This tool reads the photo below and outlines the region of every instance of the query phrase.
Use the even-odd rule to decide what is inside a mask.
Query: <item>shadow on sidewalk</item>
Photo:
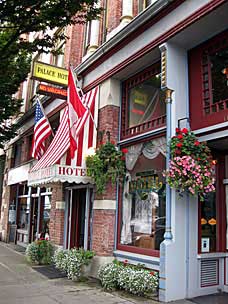
[[[228,304],[228,293],[219,293],[217,294],[210,295],[198,297],[188,300],[190,301],[197,304]]]

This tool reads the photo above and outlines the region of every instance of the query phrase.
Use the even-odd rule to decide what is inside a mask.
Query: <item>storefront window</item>
[[[120,238],[120,245],[126,245],[134,248],[158,250],[162,241],[165,230],[165,181],[162,173],[165,168],[165,138],[160,138],[144,143],[140,143],[136,145],[128,147],[128,152],[126,155],[126,166],[128,170],[124,183],[122,197],[122,210]]]
[[[27,203],[27,198],[25,197],[23,198],[19,198],[18,201],[19,211],[19,215],[18,228],[21,229],[27,230],[28,229],[29,215],[29,207]]]
[[[47,196],[47,195],[42,197],[42,200],[44,200],[44,207],[43,214],[42,227],[41,232],[42,230],[43,237],[47,237],[47,233],[49,236],[49,227],[50,219],[51,203],[51,196]]]
[[[215,252],[216,250],[216,228],[217,224],[216,217],[216,193],[214,192],[207,194],[207,195],[204,202],[201,202],[201,251],[202,253],[211,252]]]
[[[217,191],[213,192],[210,192],[206,194],[204,198],[205,198],[203,202],[200,202],[200,215],[201,237],[201,246],[200,250],[202,253],[211,252],[216,252],[217,250],[217,246],[216,237],[218,232],[217,229],[217,208],[216,204],[217,196]],[[216,181],[216,170],[215,170],[213,175]],[[218,168],[216,168],[217,170],[218,172]],[[215,186],[216,188],[216,184],[215,182]]]

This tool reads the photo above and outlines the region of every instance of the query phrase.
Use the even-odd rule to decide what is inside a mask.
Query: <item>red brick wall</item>
[[[108,2],[108,10],[107,15],[108,13],[107,20],[107,33],[109,33],[114,29],[120,24],[120,19],[122,15],[122,1],[110,0]]]
[[[113,254],[114,245],[115,215],[115,211],[113,210],[96,210],[98,209],[94,210],[93,219],[93,231],[92,246],[92,250],[94,250],[98,256],[109,256]]]
[[[133,2],[133,15],[134,17],[138,15],[138,0],[132,0]]]
[[[50,218],[50,224],[49,228],[50,232],[50,240],[54,242],[57,245],[63,245],[64,231],[64,218],[65,210],[60,209],[56,209],[56,201],[63,201],[64,197],[63,185],[61,184],[57,184],[53,186],[52,191],[51,207]]]
[[[66,34],[69,38],[66,43],[64,55],[64,64],[67,69],[71,63],[74,69],[75,67],[81,63],[83,52],[83,45],[84,29],[84,25],[80,24],[76,24],[76,25],[69,26],[67,29],[67,34]]]
[[[113,254],[114,246],[115,224],[115,218],[116,214],[115,210],[106,210],[94,209],[93,214],[93,225],[92,248],[98,256],[109,256]],[[119,107],[110,105],[108,105],[99,110],[98,117],[98,131],[109,131],[111,136],[110,141],[116,144],[118,137],[119,115]],[[103,194],[99,196],[96,195],[95,198],[97,200],[101,199],[106,200],[116,200],[116,189],[115,185],[109,184]],[[104,133],[103,142],[106,142],[108,136]]]
[[[116,144],[118,139],[119,125],[119,107],[111,105],[107,105],[99,110],[98,117],[98,133],[104,131],[103,142],[107,142],[107,137],[106,132],[109,131],[111,136],[110,138],[111,142],[115,143]],[[98,139],[98,146],[99,144],[99,137]]]
[[[7,186],[8,176],[8,171],[10,168],[12,160],[12,155],[10,152],[10,157],[7,156],[6,159],[4,172],[3,181],[2,201],[0,213],[0,223],[2,226],[2,230],[4,234],[4,238],[1,240],[5,241],[8,239],[6,239],[8,232],[8,217],[9,205],[12,197],[16,195],[15,194],[16,190],[14,186]]]
[[[118,139],[119,125],[119,107],[110,105],[108,105],[99,110],[98,117],[98,147],[101,143],[99,136],[99,132],[104,132],[103,138],[102,139],[102,143],[106,142],[108,138],[106,132],[109,131],[110,133],[110,141],[115,144],[116,144]],[[96,199],[108,199],[115,200],[116,198],[116,187],[110,183],[106,188],[105,192],[102,195],[96,196]]]

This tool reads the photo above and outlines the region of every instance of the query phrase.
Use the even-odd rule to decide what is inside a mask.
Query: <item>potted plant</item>
[[[96,185],[97,193],[101,195],[104,191],[106,186],[110,181],[113,184],[124,177],[126,169],[125,168],[125,158],[124,154],[127,153],[127,149],[118,150],[118,149],[109,139],[105,144],[101,144],[96,150],[94,155],[87,156],[86,160],[87,172],[88,176],[93,178]]]
[[[186,191],[192,195],[198,194],[201,201],[203,201],[205,194],[210,192],[215,191],[214,183],[215,181],[214,176],[214,172],[216,161],[212,157],[211,152],[209,148],[205,142],[199,142],[197,138],[194,133],[185,128],[181,129],[177,128],[176,131],[176,136],[172,137],[170,143],[170,148],[171,158],[168,170],[163,174],[166,176],[168,184],[173,188],[175,188],[181,193]]]

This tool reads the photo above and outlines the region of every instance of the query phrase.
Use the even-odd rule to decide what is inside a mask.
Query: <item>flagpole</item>
[[[93,122],[96,129],[97,130],[98,130],[97,126],[95,122],[91,112],[87,104],[86,107],[88,109],[89,115]],[[70,68],[72,72],[72,74],[75,79],[76,84],[78,84],[79,81],[78,80],[77,76],[74,72],[71,64],[70,67]],[[84,93],[81,87],[78,88],[78,86],[75,87],[80,91],[81,95],[81,98],[84,94]]]
[[[36,96],[36,99],[39,104],[44,116],[46,119],[49,125],[53,136],[54,136],[54,134],[52,128],[48,119],[45,113],[42,103],[41,104],[40,100],[38,96]]]

